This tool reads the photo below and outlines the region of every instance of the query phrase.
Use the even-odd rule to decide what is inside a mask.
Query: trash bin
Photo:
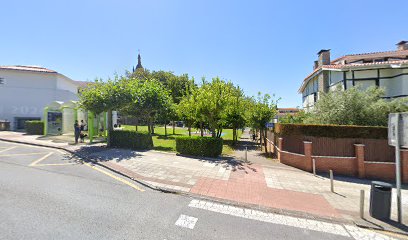
[[[370,202],[370,206],[369,210],[370,216],[371,216],[377,219],[381,219],[383,220],[390,219],[391,207],[391,195],[393,186],[390,184],[384,182],[376,181],[372,181],[371,185]]]

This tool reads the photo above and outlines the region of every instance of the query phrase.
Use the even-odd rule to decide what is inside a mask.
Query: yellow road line
[[[144,192],[145,190],[140,188],[134,184],[128,181],[114,175],[106,171],[99,168],[88,163],[83,163],[87,166],[108,176],[127,185],[139,191]]]
[[[49,152],[48,154],[31,163],[29,166],[34,166],[38,163],[44,160],[53,154],[53,152]]]
[[[9,147],[5,149],[1,150],[0,149],[0,153],[3,152],[16,148],[18,146],[12,146],[14,147]]]
[[[55,163],[53,164],[35,164],[35,166],[59,166],[72,165],[76,165],[76,163]]]
[[[6,154],[0,155],[0,157],[4,157],[15,156],[23,156],[38,155],[46,154],[43,152],[39,152],[41,153],[30,153],[14,154]]]

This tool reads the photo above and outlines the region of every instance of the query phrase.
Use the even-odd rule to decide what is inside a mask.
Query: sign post
[[[400,154],[401,138],[403,143],[405,146],[405,139],[408,135],[404,128],[408,127],[407,124],[404,124],[408,116],[407,114],[394,113],[389,115],[388,130],[389,145],[395,146],[395,155],[396,177],[397,199],[398,223],[402,223],[401,195],[401,163]],[[403,118],[402,125],[400,120],[400,116],[404,117]]]

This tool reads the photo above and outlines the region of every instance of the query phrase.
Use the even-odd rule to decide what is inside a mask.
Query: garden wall
[[[361,138],[353,138],[353,136],[345,138],[341,138],[321,136],[307,136],[298,134],[294,135],[286,135],[280,134],[270,131],[267,136],[267,141],[268,151],[277,156],[282,163],[307,171],[312,172],[312,159],[315,159],[316,167],[316,172],[327,172],[332,169],[336,175],[355,176],[361,178],[376,179],[390,181],[395,180],[395,148],[389,146],[387,139],[377,133],[377,139],[373,139],[367,138],[371,135],[366,131]],[[408,183],[408,150],[401,150],[402,170],[402,179],[404,183]],[[332,130],[335,126],[330,126]]]

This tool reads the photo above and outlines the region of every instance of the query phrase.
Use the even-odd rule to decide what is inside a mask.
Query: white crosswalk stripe
[[[378,233],[349,225],[344,226],[340,224],[331,223],[309,219],[299,218],[288,216],[265,212],[222,204],[201,200],[194,199],[190,202],[189,207],[207,210],[210,211],[254,220],[283,225],[315,231],[338,235],[353,238],[357,240],[370,239],[385,239],[389,240],[394,239]]]
[[[182,227],[188,228],[193,230],[196,223],[198,220],[198,218],[193,217],[181,214],[177,221],[176,221],[175,225]]]

